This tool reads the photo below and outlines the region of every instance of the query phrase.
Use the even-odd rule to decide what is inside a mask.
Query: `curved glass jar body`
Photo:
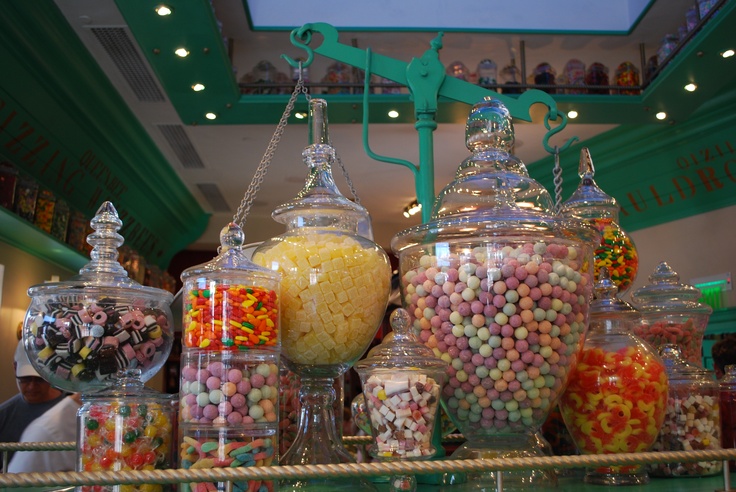
[[[639,262],[637,251],[632,239],[619,225],[619,206],[616,200],[599,188],[594,179],[595,171],[588,147],[581,149],[578,173],[581,179],[577,189],[563,204],[561,212],[563,216],[574,217],[584,220],[597,229],[601,235],[601,241],[594,253],[595,258],[596,280],[598,271],[604,267],[608,270],[611,280],[616,284],[619,294],[624,293],[631,286],[637,275]]]
[[[207,263],[186,269],[181,276],[184,290],[183,329],[183,348],[191,349],[244,352],[254,350],[277,352],[280,348],[280,308],[279,304],[280,274],[252,263],[243,250],[245,237],[239,226],[232,223],[223,229],[220,235],[221,243],[218,256]]]
[[[590,328],[575,373],[560,401],[560,409],[566,425],[580,452],[586,454],[630,453],[650,450],[662,426],[666,412],[668,384],[664,364],[652,348],[630,332],[638,318],[638,313],[626,303],[615,298],[616,288],[607,276],[607,271],[602,270],[596,290],[597,299],[592,303]],[[600,467],[588,470],[585,480],[590,483],[610,485],[622,485],[646,483],[650,479],[642,465]]]
[[[641,314],[641,321],[634,329],[634,333],[655,347],[659,347],[664,344],[673,343],[679,346],[684,358],[689,362],[702,367],[702,342],[712,309],[710,306],[697,302],[701,295],[700,289],[679,282],[679,275],[665,262],[661,262],[649,277],[649,284],[637,290],[631,294],[632,303]]]
[[[113,205],[105,201],[91,222],[94,232],[88,236],[88,242],[92,245],[91,262],[81,269],[79,275],[65,282],[49,283],[32,286],[28,291],[31,301],[24,320],[23,335],[24,345],[32,363],[42,377],[55,386],[67,391],[87,393],[97,391],[116,384],[119,370],[140,369],[140,379],[145,382],[159,370],[169,356],[173,341],[173,326],[171,308],[173,297],[171,293],[157,288],[145,287],[128,278],[127,273],[117,261],[118,251],[124,240],[117,232],[122,224]]]
[[[174,440],[177,417],[176,395],[161,394],[145,387],[139,378],[139,370],[122,371],[118,376],[117,385],[103,391],[82,396],[82,406],[78,412],[78,462],[77,471],[94,472],[167,469],[176,467],[176,446]],[[130,485],[130,491],[176,490],[173,485],[147,484]],[[80,491],[120,491],[121,486],[81,486]]]
[[[666,368],[669,384],[669,390],[665,420],[652,450],[657,451],[721,450],[721,432],[719,402],[719,388],[713,372],[687,362],[683,357],[678,346],[673,344],[665,344],[660,349],[660,354]],[[705,476],[720,473],[722,469],[722,461],[701,461],[697,462],[676,462],[651,464],[646,467],[650,475],[658,477]]]
[[[541,456],[536,433],[566,385],[585,337],[592,283],[592,251],[599,238],[595,232],[580,221],[555,218],[550,215],[551,199],[544,188],[529,177],[523,163],[508,153],[513,145],[513,129],[507,109],[497,100],[487,99],[473,107],[466,128],[466,142],[473,155],[462,163],[454,180],[439,193],[431,222],[400,232],[391,243],[398,256],[403,304],[412,317],[419,340],[449,364],[448,381],[443,387],[442,404],[468,442],[452,455],[458,457]],[[542,472],[532,471],[530,476],[517,476],[518,485],[553,480]]]

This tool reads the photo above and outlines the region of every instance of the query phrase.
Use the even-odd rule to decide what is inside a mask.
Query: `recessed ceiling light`
[[[736,53],[733,49],[730,49],[725,51],[720,55],[724,58],[728,58],[734,56],[735,52]]]
[[[690,83],[686,85],[685,84],[684,89],[689,92],[693,92],[697,89],[697,85],[693,83]]]
[[[667,114],[664,112],[659,112],[654,116],[659,120],[663,120],[667,118]]]
[[[189,51],[184,48],[177,48],[174,53],[180,57],[184,58],[185,57],[189,55]]]
[[[217,118],[217,115],[214,113],[210,112],[205,114],[205,117],[210,120],[213,120]]]
[[[307,117],[307,113],[303,112],[296,112],[294,116],[298,119],[304,119]]]
[[[172,14],[172,9],[169,7],[165,5],[160,5],[155,8],[156,13],[160,16],[167,16]]]
[[[578,116],[578,112],[574,110],[570,110],[567,114],[568,118],[573,119],[577,118]]]
[[[197,84],[192,85],[192,90],[196,91],[197,92],[202,91],[206,88],[205,87],[204,85],[200,83],[195,83]]]
[[[394,110],[390,110],[388,113],[388,115],[390,118],[394,118],[394,119],[399,117],[399,115],[398,111]]]

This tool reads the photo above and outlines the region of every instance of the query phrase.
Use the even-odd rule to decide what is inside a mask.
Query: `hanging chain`
[[[553,178],[555,198],[554,211],[557,216],[560,212],[562,207],[562,169],[560,164],[559,151],[558,147],[556,145],[554,148],[554,159]]]
[[[336,160],[348,185],[352,195],[356,204],[360,204],[360,199],[354,186],[350,178],[346,168],[343,163],[340,157],[336,152],[335,154]]]
[[[297,82],[273,135],[239,206],[233,217],[233,222],[244,229],[247,215],[258,192],[267,172],[281,138],[287,125],[288,119],[292,112],[296,101],[300,94],[304,94],[307,100],[310,101],[310,96],[304,83],[302,71],[302,65],[299,61],[299,76]]]

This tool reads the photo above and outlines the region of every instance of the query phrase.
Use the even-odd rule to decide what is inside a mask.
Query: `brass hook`
[[[314,58],[314,51],[308,46],[311,41],[312,33],[311,24],[306,24],[301,27],[291,31],[290,36],[291,43],[295,46],[306,51],[307,55],[306,61],[298,61],[293,59],[286,54],[282,54],[281,57],[288,62],[290,66],[301,69],[310,65]]]
[[[554,135],[560,132],[566,127],[567,121],[567,116],[562,112],[557,113],[555,110],[556,115],[562,119],[560,125],[553,129],[550,127],[550,119],[557,120],[557,117],[553,118],[551,116],[551,112],[546,114],[544,120],[544,124],[548,131],[543,138],[543,146],[548,153],[553,154],[561,152],[565,150],[575,142],[579,140],[578,136],[574,136],[569,139],[560,147],[551,147],[549,144],[549,139]]]

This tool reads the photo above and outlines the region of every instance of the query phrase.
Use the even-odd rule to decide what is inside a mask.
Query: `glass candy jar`
[[[82,405],[78,413],[78,462],[77,471],[97,472],[135,470],[152,470],[176,468],[176,448],[174,441],[176,421],[177,395],[162,394],[144,386],[140,378],[140,369],[121,371],[116,385],[96,393],[82,395]],[[81,492],[122,491],[156,492],[163,490],[174,490],[174,485],[148,484],[96,486],[80,486]]]
[[[566,425],[580,452],[584,454],[630,453],[648,451],[654,444],[665,417],[668,386],[664,365],[652,347],[631,333],[640,316],[628,303],[616,298],[617,289],[605,269],[601,269],[595,290],[596,298],[590,306],[590,329],[575,372],[567,389],[560,400],[560,409]],[[649,478],[643,465],[617,465],[588,469],[585,478],[586,483],[609,485],[627,485],[647,483]]]
[[[279,313],[279,288],[280,274],[252,263],[243,251],[245,236],[241,228],[235,223],[231,223],[220,232],[219,256],[207,263],[186,269],[182,274],[184,294],[183,337],[183,348],[191,349],[244,352],[255,350],[278,352],[280,346]]]
[[[722,446],[725,448],[736,448],[736,365],[727,365],[725,368],[725,374],[719,383],[720,414],[721,418],[722,440]],[[730,470],[736,470],[736,460],[731,459],[729,463]]]
[[[391,270],[387,255],[379,246],[359,233],[358,226],[367,216],[364,208],[343,197],[334,182],[331,166],[335,159],[335,151],[329,143],[326,103],[323,99],[311,99],[310,104],[310,141],[314,142],[303,151],[303,158],[310,171],[305,186],[294,200],[278,207],[272,214],[274,219],[286,225],[287,231],[282,235],[264,242],[254,253],[253,262],[281,273],[282,359],[287,367],[300,377],[300,426],[294,443],[281,460],[281,464],[313,464],[355,461],[339,440],[332,404],[335,398],[333,382],[353,365],[368,347],[383,320],[390,292]],[[338,479],[338,483],[360,487],[361,478]],[[316,481],[301,481],[285,485],[292,488],[310,487]]]
[[[404,307],[409,311],[420,340],[448,364],[448,382],[443,386],[442,403],[461,433],[469,440],[451,455],[457,458],[498,458],[542,455],[540,427],[564,389],[584,341],[592,283],[592,251],[600,236],[591,228],[577,220],[552,217],[550,194],[537,182],[529,178],[524,163],[510,153],[515,138],[509,112],[500,101],[488,97],[472,108],[466,127],[466,144],[473,153],[458,168],[455,179],[439,193],[430,222],[400,232],[392,241],[392,248],[399,257],[400,283]],[[509,471],[504,476],[504,487],[555,482],[554,474],[545,470]],[[494,473],[469,474],[468,483],[494,484]]]
[[[663,260],[649,277],[649,283],[631,294],[631,300],[641,314],[641,322],[634,329],[635,334],[656,347],[669,343],[678,345],[684,357],[688,362],[702,367],[702,340],[713,308],[697,301],[701,296],[700,289],[679,282],[680,276]]]
[[[161,368],[171,352],[173,324],[170,306],[173,300],[173,294],[160,289],[143,286],[128,278],[126,271],[117,261],[119,248],[123,243],[123,237],[117,232],[123,225],[112,203],[104,202],[90,222],[94,232],[86,238],[92,248],[91,261],[80,270],[78,275],[65,282],[46,283],[30,287],[28,291],[31,301],[24,320],[23,337],[26,350],[32,363],[42,377],[56,387],[73,392],[90,393],[116,384],[119,371],[139,368],[141,381],[146,382]]]
[[[447,362],[436,357],[432,350],[419,343],[412,331],[410,316],[405,310],[398,308],[391,314],[390,321],[394,335],[372,350],[368,357],[358,362],[355,367],[360,376],[373,439],[369,452],[375,458],[386,461],[427,459],[435,455],[436,450],[431,438],[438,415],[441,388],[446,377]],[[413,475],[398,475],[391,478],[391,491],[412,491],[416,489],[416,481]]]
[[[619,294],[625,292],[632,284],[638,271],[639,260],[637,250],[632,239],[619,225],[619,214],[620,208],[615,198],[608,195],[598,186],[594,179],[595,171],[589,149],[585,147],[581,149],[578,173],[581,179],[578,187],[568,200],[563,203],[561,213],[566,216],[575,217],[587,221],[601,233],[601,241],[595,251],[595,261],[596,273],[602,268],[606,268],[612,281],[616,284]]]
[[[672,344],[665,344],[660,349],[660,355],[665,365],[669,383],[669,390],[665,420],[652,451],[673,451],[716,450],[721,448],[720,433],[719,388],[713,372],[688,362],[683,358],[679,346]],[[656,463],[647,465],[649,475],[657,477],[704,476],[720,473],[722,466],[722,461],[712,461]]]

